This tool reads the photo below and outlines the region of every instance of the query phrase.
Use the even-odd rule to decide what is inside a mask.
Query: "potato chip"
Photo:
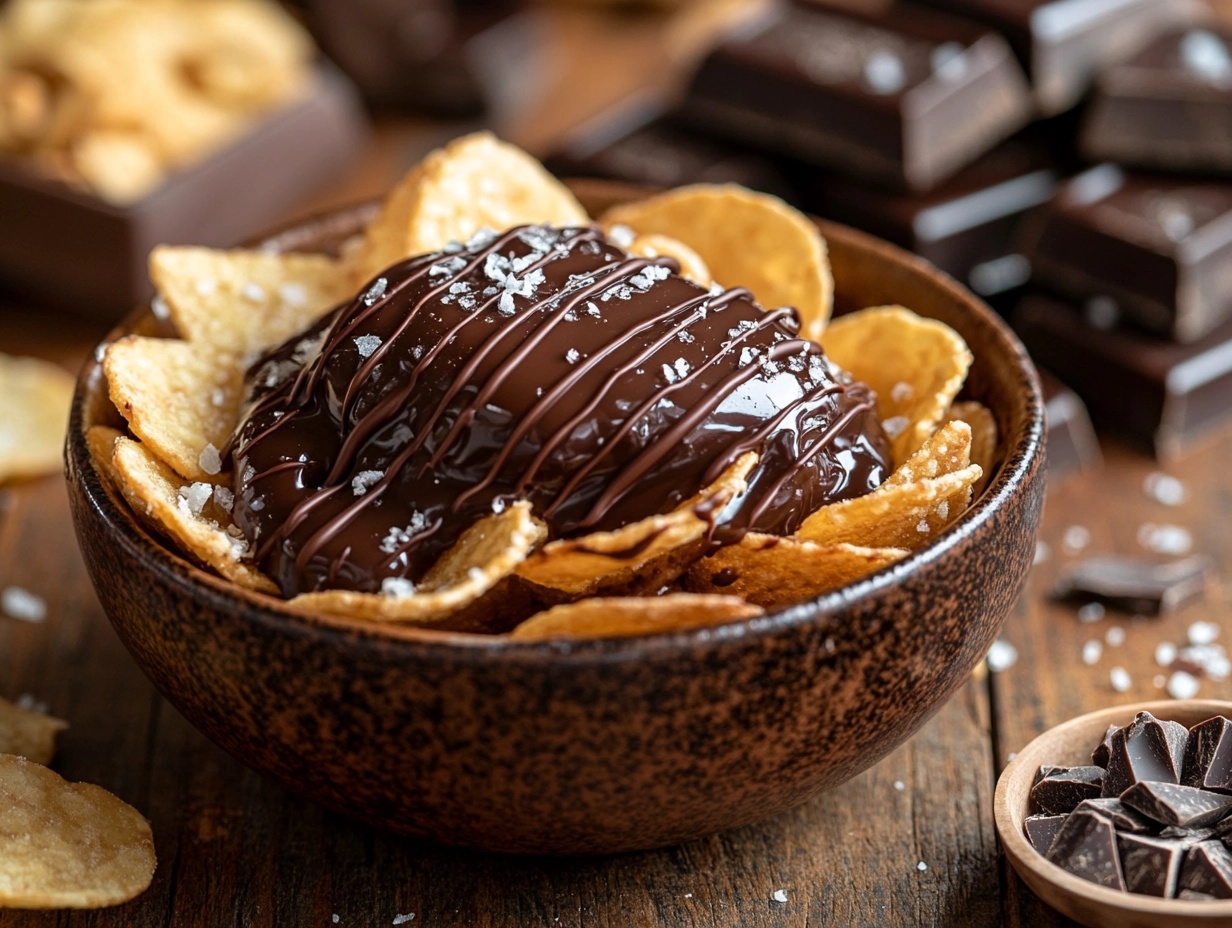
[[[970,426],[965,422],[954,420],[945,424],[930,436],[921,448],[903,463],[884,481],[884,485],[908,484],[962,470],[971,464],[972,434]]]
[[[942,322],[922,317],[900,306],[870,308],[834,319],[821,342],[831,360],[876,391],[879,415],[891,441],[895,464],[901,464],[925,442],[941,421],[963,383],[973,357],[959,334]]]
[[[518,576],[536,587],[571,597],[653,593],[674,580],[703,552],[712,525],[709,519],[697,512],[702,507],[715,514],[746,488],[746,478],[757,462],[756,453],[744,454],[712,484],[667,514],[647,517],[611,532],[597,532],[578,538],[553,541],[531,555],[518,568]]]
[[[823,544],[798,538],[750,533],[737,544],[724,547],[693,565],[683,580],[685,588],[696,593],[733,595],[767,609],[802,602],[847,584],[902,559],[910,551],[895,547],[871,548],[842,543]]]
[[[461,137],[431,153],[392,191],[376,220],[369,226],[359,260],[357,286],[377,275],[382,270],[405,257],[439,251],[452,242],[465,242],[483,229],[502,230],[525,224],[543,223],[558,226],[586,225],[591,220],[570,191],[524,151],[498,140],[487,131]]]
[[[408,581],[387,581],[385,594],[373,594],[339,590],[331,590],[298,595],[288,602],[292,607],[308,611],[317,611],[387,622],[430,624],[446,618],[479,598],[512,572],[546,536],[546,527],[532,516],[529,502],[518,502],[500,513],[486,517],[465,531],[451,549],[445,553],[415,587]]]
[[[510,638],[527,641],[561,638],[623,637],[683,630],[715,625],[761,615],[763,610],[734,596],[679,594],[668,594],[664,596],[595,598],[559,605],[533,616],[510,632]]]
[[[0,906],[23,908],[91,908],[118,904],[134,898],[148,887],[155,871],[156,861],[152,832],[148,823],[136,810],[108,792],[94,785],[69,783],[45,767],[19,757],[0,754]]]
[[[38,764],[49,764],[54,756],[58,734],[69,726],[66,722],[44,713],[22,708],[0,698],[0,754],[18,755]],[[4,818],[0,812],[0,824]]]
[[[614,207],[601,218],[605,227],[620,224],[640,234],[660,234],[679,240],[700,255],[714,279],[727,288],[747,287],[766,310],[791,305],[799,312],[802,337],[819,340],[830,317],[833,286],[824,240],[815,224],[777,198],[733,185],[697,185],[680,188],[643,200]]]
[[[34,477],[61,470],[64,435],[74,388],[73,378],[61,368],[43,360],[10,356],[0,353],[0,396],[4,397],[0,409],[0,482],[16,478]]]
[[[184,481],[140,443],[121,437],[114,444],[112,458],[112,475],[128,502],[139,515],[148,519],[154,527],[170,535],[182,548],[226,578],[247,589],[274,593],[278,590],[269,579],[242,560],[248,552],[248,543],[229,519],[226,488],[216,489],[212,483]]]
[[[647,258],[668,257],[676,259],[680,266],[680,274],[700,286],[708,288],[713,279],[706,264],[695,251],[682,243],[665,235],[648,234],[635,236],[631,242],[625,249],[629,254]]]
[[[154,249],[149,262],[151,278],[165,302],[168,313],[185,340],[216,352],[230,353],[247,360],[304,331],[330,310],[355,295],[343,264],[323,255],[250,251],[221,251],[202,248],[165,246]]]
[[[972,488],[974,498],[978,497],[994,474],[997,462],[998,428],[992,412],[984,405],[975,401],[962,401],[953,403],[943,421],[964,421],[970,426],[972,433],[970,456],[972,462],[978,464],[984,473]]]

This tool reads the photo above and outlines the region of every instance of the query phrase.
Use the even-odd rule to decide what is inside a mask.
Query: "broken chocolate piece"
[[[1029,842],[1040,853],[1046,855],[1048,851],[1068,816],[1067,814],[1039,814],[1027,817],[1024,822],[1024,829]]]
[[[1214,901],[1219,898],[1211,894],[1189,889],[1182,889],[1177,893],[1176,898],[1181,900],[1192,901]]]
[[[1182,783],[1188,786],[1221,791],[1232,791],[1232,721],[1223,717],[1214,717],[1191,728],[1184,759]]]
[[[1210,574],[1211,564],[1208,558],[1197,556],[1161,563],[1139,558],[1118,556],[1099,556],[1085,559],[1072,567],[1059,581],[1053,592],[1058,599],[1080,599],[1084,602],[1097,601],[1107,606],[1132,614],[1157,615],[1171,612],[1184,603],[1203,596]]]
[[[1119,730],[1119,726],[1114,724],[1110,724],[1101,742],[1092,752],[1092,762],[1099,767],[1107,768],[1111,755],[1111,744],[1113,735]]]
[[[1124,804],[1161,824],[1188,827],[1200,827],[1214,825],[1232,812],[1232,797],[1193,787],[1173,783],[1145,781],[1136,783],[1122,794],[1121,799]]]
[[[1232,854],[1221,842],[1211,840],[1197,845],[1189,850],[1183,864],[1178,885],[1181,890],[1188,890],[1206,894],[1221,899],[1232,898]]]
[[[1110,757],[1103,783],[1102,796],[1119,796],[1132,786],[1143,781],[1150,781],[1173,784],[1179,783],[1188,731],[1184,726],[1176,722],[1157,720],[1151,713],[1140,712],[1131,724],[1111,734]],[[1164,824],[1178,824],[1168,820],[1156,819]]]
[[[1041,776],[1030,792],[1030,803],[1033,810],[1040,813],[1055,814],[1072,812],[1084,799],[1099,798],[1105,770],[1092,766],[1056,767]]]
[[[1118,833],[1153,834],[1158,832],[1159,825],[1139,812],[1127,806],[1118,797],[1100,797],[1083,800],[1074,811],[1090,810],[1108,817],[1113,823]]]
[[[1071,389],[1042,368],[1039,372],[1045,399],[1045,414],[1047,430],[1048,487],[1054,487],[1058,481],[1071,474],[1098,469],[1102,463],[1102,453],[1086,407],[1081,398]]]
[[[1095,884],[1124,891],[1126,887],[1117,846],[1116,834],[1111,820],[1096,812],[1086,810],[1069,815],[1046,855],[1049,861],[1062,867],[1072,874]]]
[[[1128,891],[1167,898],[1175,896],[1181,867],[1187,849],[1181,842],[1153,837],[1147,835],[1118,833],[1117,840],[1123,874]]]

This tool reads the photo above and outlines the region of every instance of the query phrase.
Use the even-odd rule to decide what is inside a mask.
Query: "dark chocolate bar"
[[[1232,420],[1232,322],[1227,322],[1196,343],[1176,345],[1120,328],[1104,331],[1089,324],[1078,309],[1046,298],[1030,297],[1019,306],[1013,317],[1014,326],[1036,362],[1057,374],[1082,397],[1096,427],[1147,445],[1161,458],[1173,457]]]
[[[1039,372],[1044,394],[1047,431],[1046,451],[1048,468],[1048,484],[1051,488],[1068,475],[1098,469],[1102,464],[1102,453],[1088,413],[1080,397],[1047,371],[1040,368]]]
[[[1086,309],[1096,326],[1113,327],[1123,319],[1152,332],[1186,344],[1203,337],[1232,315],[1232,183],[1188,181],[1171,177],[1126,172],[1109,163],[1085,172],[1063,185],[1031,226],[1022,244],[1038,282],[1076,299],[1087,301]]]
[[[1178,171],[1232,172],[1232,29],[1214,24],[1168,29],[1135,54],[1106,68],[1101,74],[1082,132],[1082,150],[1089,159]]]
[[[800,157],[806,161],[902,189],[928,190],[953,174],[1023,125],[1030,111],[1029,92],[1019,68],[1003,38],[981,27],[897,1],[857,11],[826,0],[784,4],[754,32],[725,42],[705,59],[690,87],[682,114],[701,130]]]
[[[1070,109],[1081,100],[1101,66],[1132,52],[1162,27],[1185,16],[1182,5],[1168,0],[924,0],[931,5],[973,18],[1004,33],[1030,77],[1040,114],[1051,115]]]
[[[1212,565],[1208,557],[1194,556],[1163,563],[1125,556],[1098,556],[1085,559],[1073,565],[1059,580],[1053,592],[1057,598],[1100,602],[1107,606],[1135,615],[1157,615],[1173,611],[1181,605],[1202,596],[1209,579]]]
[[[1058,178],[1041,149],[1011,140],[985,155],[955,177],[925,194],[894,193],[859,184],[835,175],[823,175],[815,182],[810,204],[820,215],[862,229],[912,251],[966,284],[983,297],[990,297],[1026,283],[1030,266],[1015,251],[1019,222],[1027,211],[1049,200]]]

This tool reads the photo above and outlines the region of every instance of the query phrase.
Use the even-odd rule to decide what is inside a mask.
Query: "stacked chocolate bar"
[[[796,0],[779,5],[705,57],[679,106],[665,114],[642,107],[575,135],[549,162],[559,173],[619,178],[657,185],[729,180],[771,190],[820,215],[855,226],[911,249],[962,281],[1015,321],[1036,358],[1084,399],[1097,425],[1171,456],[1232,417],[1232,184],[1209,174],[1232,172],[1232,40],[1223,27],[1194,18],[1193,6],[1168,0]],[[1050,424],[1053,474],[1092,466],[1099,460],[1081,401],[1054,380],[1050,404],[1069,417]]]

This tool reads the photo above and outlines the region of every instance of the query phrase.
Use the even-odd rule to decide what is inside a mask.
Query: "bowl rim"
[[[1232,701],[1213,699],[1168,699],[1128,703],[1096,710],[1070,719],[1042,732],[1017,752],[999,776],[994,795],[994,820],[999,839],[1012,866],[1033,891],[1035,881],[1051,886],[1064,895],[1078,897],[1111,913],[1181,917],[1193,917],[1193,921],[1219,920],[1226,924],[1232,915],[1232,899],[1215,902],[1165,899],[1143,894],[1123,892],[1086,881],[1050,862],[1028,842],[1023,832],[1025,808],[1010,806],[1009,791],[1024,780],[1033,778],[1042,754],[1046,754],[1049,747],[1071,734],[1090,730],[1092,749],[1110,724],[1126,725],[1140,712],[1149,712],[1162,720],[1174,720],[1178,715],[1195,718],[1187,727],[1215,716],[1232,717]],[[1075,917],[1072,913],[1061,909],[1065,915]]]
[[[240,607],[264,624],[286,631],[324,633],[378,648],[392,644],[429,651],[462,649],[481,659],[494,652],[516,659],[538,660],[544,656],[611,663],[673,653],[702,644],[717,646],[773,635],[802,625],[833,620],[839,613],[865,605],[911,573],[946,556],[969,535],[989,523],[1029,477],[1042,478],[1045,431],[1043,398],[1038,375],[1024,347],[1007,325],[981,299],[922,258],[857,229],[809,215],[827,240],[836,238],[857,249],[871,251],[904,265],[974,313],[980,324],[994,334],[997,349],[1023,376],[1028,389],[1022,397],[1023,423],[1017,434],[1005,436],[1005,457],[994,478],[962,516],[937,537],[898,562],[820,596],[758,616],[706,627],[605,638],[562,638],[524,641],[506,636],[435,629],[292,609],[276,596],[245,589],[195,564],[147,529],[95,466],[85,439],[85,398],[105,383],[100,359],[105,345],[131,332],[139,321],[153,316],[150,301],[137,306],[103,337],[81,369],[75,389],[66,444],[70,480],[74,472],[90,504],[133,555],[148,561],[168,582],[194,588],[215,601],[214,607],[232,611]],[[345,227],[348,219],[374,215],[374,200],[329,209],[292,220],[246,244],[252,248],[284,238],[307,226]],[[598,182],[595,191],[627,190],[646,193],[643,188]]]

